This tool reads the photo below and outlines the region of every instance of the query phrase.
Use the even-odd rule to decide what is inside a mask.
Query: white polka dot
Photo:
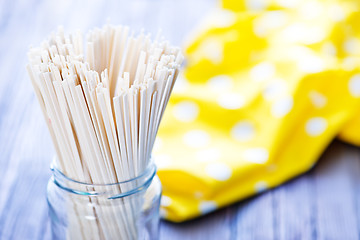
[[[232,128],[231,133],[232,137],[239,141],[247,141],[251,140],[254,136],[255,134],[255,130],[254,126],[251,122],[247,121],[242,121],[238,123]]]
[[[300,4],[301,0],[276,0],[277,3],[281,6],[287,8],[294,8],[298,6]]]
[[[347,40],[344,43],[344,50],[349,54],[355,54],[360,52],[360,40],[359,40],[356,38],[351,38]]]
[[[360,97],[360,74],[357,74],[352,77],[351,78],[348,85],[349,89],[350,92],[353,97]]]
[[[330,42],[327,42],[323,44],[321,50],[324,53],[331,56],[335,56],[337,52],[337,50],[334,44]]]
[[[250,76],[252,79],[253,80],[259,82],[272,78],[274,76],[276,69],[275,71],[275,67],[272,63],[266,62],[262,62],[253,67],[250,71]]]
[[[288,19],[288,15],[283,11],[276,10],[278,11],[272,11],[266,12],[262,14],[257,18],[254,21],[254,32],[257,36],[261,37],[265,37],[274,30],[283,26],[287,23]]]
[[[358,65],[358,60],[354,57],[347,57],[343,59],[342,66],[345,70],[350,71],[354,70]]]
[[[217,209],[217,205],[216,202],[212,201],[201,201],[199,205],[199,209],[202,214],[206,214],[211,212]]]
[[[211,138],[210,138],[209,134],[202,130],[191,130],[184,134],[183,141],[187,146],[194,148],[199,148],[207,146],[210,142]]]
[[[314,56],[308,56],[310,57],[305,57],[300,60],[297,65],[298,65],[299,70],[308,73],[316,73],[320,72],[324,70],[326,65],[325,64],[324,60],[322,58]]]
[[[344,20],[346,16],[346,12],[345,14],[344,10],[341,5],[337,4],[333,4],[329,9],[330,9],[329,14],[329,16],[333,21],[338,22]]]
[[[321,117],[314,117],[307,121],[306,124],[305,128],[306,132],[308,135],[313,137],[318,136],[323,133],[326,129],[328,124],[327,123],[326,119],[325,119]]]
[[[222,181],[228,180],[231,176],[232,172],[231,170],[226,164],[218,162],[214,162],[216,163],[210,163],[205,167],[205,171],[207,174],[209,176],[217,180]]]
[[[210,148],[206,149],[200,150],[196,152],[195,157],[198,161],[207,162],[215,161],[220,159],[221,155],[221,153],[220,149],[216,148]]]
[[[309,97],[311,101],[312,104],[317,108],[322,108],[326,105],[327,101],[327,98],[322,94],[314,90],[313,90],[309,92]]]
[[[197,199],[201,199],[204,195],[201,191],[195,191],[194,193],[194,197]]]
[[[211,90],[218,91],[223,91],[231,89],[233,85],[233,82],[231,77],[227,75],[218,75],[208,80],[207,84]]]
[[[155,155],[154,160],[156,164],[159,169],[163,169],[169,167],[171,165],[172,161],[172,160],[171,156],[170,156],[166,154],[158,154],[160,155]]]
[[[223,47],[224,49],[223,43],[219,40],[215,38],[207,38],[202,44],[199,48],[200,54],[202,54],[204,58],[206,58],[215,64],[220,64],[223,60]]]
[[[160,208],[159,213],[162,218],[166,218],[168,216],[168,212],[163,208]]]
[[[183,76],[179,76],[176,80],[173,91],[175,93],[181,93],[185,92],[188,88],[189,87],[189,83]]]
[[[259,193],[263,192],[268,189],[268,184],[264,181],[260,181],[255,184],[255,189],[257,193]]]
[[[262,164],[268,161],[269,156],[269,152],[264,148],[251,148],[249,149],[248,149],[243,152],[243,156],[244,160],[255,163]]]
[[[283,80],[279,79],[275,81],[268,84],[263,91],[263,96],[265,100],[271,101],[275,99],[279,96],[286,92],[287,88],[287,83]]]
[[[313,44],[322,41],[326,36],[326,31],[322,28],[319,26],[313,25],[307,25],[303,23],[295,23],[291,25],[290,25],[282,30],[282,31],[279,35],[279,39],[290,43],[294,43]]]
[[[170,206],[172,202],[171,198],[165,195],[162,195],[161,198],[161,205],[162,207],[166,207]]]
[[[326,66],[326,62],[321,58],[319,54],[315,52],[311,49],[307,47],[303,46],[298,46],[294,47],[289,47],[289,49],[287,52],[289,59],[290,59],[294,60],[299,70],[306,73],[315,73],[320,72],[324,70]]]
[[[262,10],[266,9],[267,5],[268,5],[268,1],[266,0],[246,0],[246,6],[249,10],[258,11],[258,10]]]
[[[302,4],[299,10],[299,11],[301,18],[302,18],[306,20],[313,20],[317,18],[322,15],[324,10],[322,5],[324,5],[319,3],[320,2],[311,1],[303,4]]]
[[[222,107],[226,109],[232,109],[230,110],[238,109],[244,106],[245,104],[245,98],[241,95],[237,93],[223,93],[218,99],[218,104]]]
[[[288,114],[291,110],[293,106],[293,98],[290,96],[288,96],[281,99],[279,99],[273,103],[271,109],[271,113],[274,117],[279,118],[283,117]]]
[[[193,102],[189,101],[182,101],[174,106],[173,110],[173,114],[176,119],[182,122],[189,122],[194,121],[197,117],[199,113],[199,108],[197,104]]]
[[[223,28],[228,27],[234,24],[236,20],[236,14],[233,12],[229,10],[228,10],[220,9],[222,10],[217,10],[213,12],[212,13],[210,19],[208,20],[212,22],[210,24],[214,27]]]

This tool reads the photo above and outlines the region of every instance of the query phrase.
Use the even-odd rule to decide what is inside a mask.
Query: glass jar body
[[[73,240],[103,239],[107,240],[114,239],[130,239],[153,240],[158,239],[159,225],[159,211],[161,194],[162,190],[160,181],[156,174],[156,169],[154,165],[150,165],[142,176],[124,182],[111,184],[92,184],[82,183],[69,179],[58,170],[53,168],[53,175],[48,183],[47,196],[51,221],[52,237],[57,240],[69,239]]]

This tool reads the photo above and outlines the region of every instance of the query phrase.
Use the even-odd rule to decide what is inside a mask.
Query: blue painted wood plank
[[[272,191],[268,191],[258,196],[253,198],[252,198],[239,204],[239,205],[236,211],[237,213],[236,220],[236,233],[237,239],[243,239],[266,240],[277,239],[275,235],[274,222],[274,200],[273,196]]]
[[[354,228],[354,230],[360,238],[360,183],[360,173],[359,175],[360,167],[360,151],[359,147],[353,147],[347,146],[350,148],[346,154],[350,168],[349,173],[351,178],[352,184],[352,188],[354,193],[355,199],[355,211],[357,222],[357,227],[356,231]]]
[[[274,194],[278,199],[278,212],[276,213],[278,222],[279,239],[287,240],[288,239],[314,239],[314,232],[315,228],[313,220],[314,218],[314,214],[315,202],[313,198],[314,192],[312,181],[311,172],[294,180],[274,190]]]
[[[179,224],[162,221],[161,224],[160,239],[183,240],[200,240],[204,239],[209,240],[227,240],[231,239],[231,224],[229,216],[230,212],[229,213],[229,209],[223,209],[214,213],[212,213],[201,218]]]
[[[319,165],[315,170],[314,182],[316,190],[314,197],[316,199],[317,231],[316,239],[332,240],[343,239],[354,240],[359,239],[358,230],[358,220],[357,222],[355,195],[353,188],[354,183],[352,177],[349,173],[356,170],[352,168],[352,162],[360,160],[352,158],[350,154],[354,149],[341,143],[336,142],[335,144],[330,147],[323,157]],[[357,169],[357,182],[359,179],[360,173],[360,169]]]

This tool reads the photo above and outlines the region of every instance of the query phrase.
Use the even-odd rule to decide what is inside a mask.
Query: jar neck
[[[156,174],[156,166],[151,160],[150,162],[144,171],[138,176],[124,181],[113,183],[96,184],[85,182],[81,182],[68,177],[56,167],[56,164],[51,164],[52,177],[50,181],[53,181],[56,186],[70,194],[80,195],[87,196],[102,196],[111,199],[121,198],[129,196],[137,193],[147,189],[151,183],[153,178]]]

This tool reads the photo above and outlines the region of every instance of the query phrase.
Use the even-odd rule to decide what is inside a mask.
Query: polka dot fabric
[[[336,0],[278,0],[274,1],[256,0],[223,0],[223,6],[205,19],[201,29],[186,48],[187,64],[183,76],[179,76],[162,122],[154,149],[154,157],[158,165],[158,173],[163,185],[162,216],[170,221],[181,222],[205,214],[232,203],[276,186],[310,169],[330,142],[340,133],[341,138],[351,143],[360,145],[360,2],[353,0],[342,1]]]

